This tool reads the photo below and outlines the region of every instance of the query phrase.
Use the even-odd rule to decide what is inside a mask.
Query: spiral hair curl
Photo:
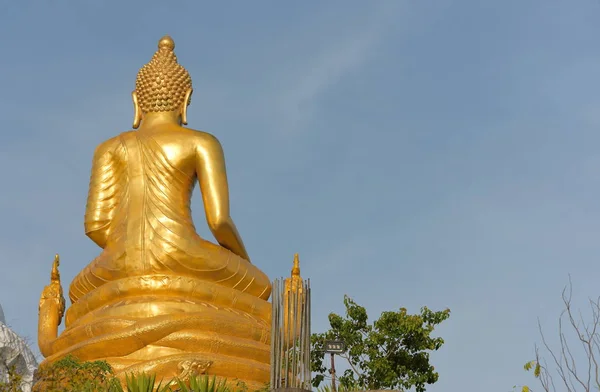
[[[139,71],[137,75],[135,90],[141,110],[146,113],[153,112],[163,112],[172,111],[180,108],[184,101],[185,97],[187,91],[192,88],[192,80],[187,70],[177,62],[177,58],[174,52],[175,45],[173,40],[169,36],[165,36],[159,41],[158,48],[150,62],[143,66]],[[188,106],[191,102],[191,98],[187,103]]]

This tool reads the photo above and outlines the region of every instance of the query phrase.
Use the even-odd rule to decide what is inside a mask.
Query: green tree
[[[434,312],[423,306],[420,314],[410,315],[404,307],[396,311],[383,312],[380,317],[372,325],[368,323],[368,316],[365,308],[357,304],[349,297],[345,295],[346,318],[331,312],[329,319],[331,327],[329,331],[312,335],[311,367],[314,374],[313,385],[317,388],[325,378],[328,372],[324,365],[324,341],[329,340],[343,340],[348,350],[340,356],[346,360],[350,367],[339,378],[341,385],[349,389],[357,388],[374,390],[379,389],[394,389],[407,390],[413,387],[419,392],[425,391],[425,385],[435,383],[438,379],[438,374],[429,363],[429,351],[438,350],[444,343],[443,338],[430,336],[435,327],[450,316],[450,309]]]

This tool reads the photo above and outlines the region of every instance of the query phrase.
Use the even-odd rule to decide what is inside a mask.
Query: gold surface
[[[290,276],[284,280],[284,289],[283,312],[284,316],[283,325],[297,332],[288,334],[291,340],[287,342],[290,347],[292,345],[292,341],[298,338],[300,333],[301,319],[294,311],[294,309],[300,309],[304,299],[303,287],[304,282],[300,274],[300,265],[299,256],[296,252],[294,256],[293,265]],[[295,305],[292,303],[294,295],[293,292],[297,293]]]
[[[187,122],[186,113],[192,92],[191,77],[177,61],[172,38],[166,36],[159,41],[159,48],[150,62],[139,71],[134,92],[134,131],[127,131],[100,144],[94,153],[85,218],[85,233],[102,249],[101,253],[74,278],[69,291],[71,304],[65,315],[65,330],[58,336],[57,332],[64,310],[57,256],[53,265],[51,283],[44,289],[40,300],[38,334],[39,346],[47,364],[70,354],[84,360],[106,359],[122,379],[126,372],[156,372],[159,379],[205,372],[215,375],[244,381],[249,387],[261,388],[269,379],[269,350],[271,305],[267,302],[272,288],[268,277],[251,263],[241,238],[230,215],[228,185],[223,151],[218,140],[210,134],[182,127]],[[208,225],[219,246],[199,237],[192,221],[190,203],[196,181],[200,188]]]

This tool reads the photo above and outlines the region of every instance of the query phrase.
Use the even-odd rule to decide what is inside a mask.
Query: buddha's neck
[[[140,130],[145,129],[151,128],[156,126],[172,124],[177,125],[181,125],[181,118],[180,114],[175,111],[171,112],[165,112],[147,113],[143,115],[142,120],[140,126]]]

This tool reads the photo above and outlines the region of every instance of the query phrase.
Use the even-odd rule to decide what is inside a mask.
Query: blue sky
[[[92,153],[98,143],[130,128],[133,114],[130,96],[138,69],[150,59],[162,34],[173,36],[179,60],[192,74],[195,91],[189,114],[190,127],[214,133],[223,143],[227,159],[233,215],[254,262],[273,278],[289,274],[293,253],[300,252],[303,275],[313,281],[314,331],[324,331],[329,311],[343,312],[342,295],[349,294],[373,315],[403,306],[416,313],[421,306],[452,310],[452,317],[437,331],[447,342],[431,359],[441,378],[429,391],[462,391],[466,386],[504,392],[516,384],[534,383],[521,366],[533,356],[533,344],[539,341],[537,318],[552,333],[561,308],[560,292],[572,274],[576,306],[583,307],[587,296],[598,296],[600,237],[600,1],[518,0],[348,1],[154,2],[3,2],[0,6],[0,217],[0,299],[9,325],[35,343],[39,294],[48,280],[54,253],[61,253],[64,286],[100,251],[83,233],[83,219]],[[198,191],[194,203],[194,215],[199,233],[209,238]]]

